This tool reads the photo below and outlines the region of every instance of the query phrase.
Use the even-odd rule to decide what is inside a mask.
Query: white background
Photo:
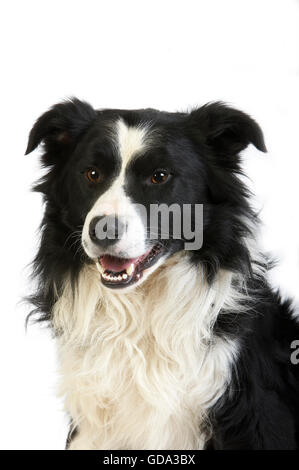
[[[42,210],[40,195],[29,192],[30,186],[39,175],[38,152],[24,158],[27,135],[35,119],[50,106],[63,98],[74,95],[86,100],[96,107],[154,107],[167,110],[184,110],[211,100],[224,100],[251,114],[263,127],[269,152],[266,156],[251,148],[245,152],[246,167],[258,197],[256,201],[265,225],[261,242],[267,250],[271,250],[281,258],[281,264],[272,274],[272,284],[282,286],[283,293],[295,296],[299,302],[298,192],[299,180],[298,111],[299,107],[299,3],[295,0],[209,0],[93,1],[85,0],[17,1],[1,2],[0,18],[1,70],[0,128],[1,132],[1,298],[0,359],[1,363],[0,434],[0,449],[63,449],[67,430],[61,402],[55,398],[56,375],[55,349],[49,333],[34,326],[25,335],[24,320],[29,307],[18,303],[23,295],[30,291],[27,266],[35,253]]]

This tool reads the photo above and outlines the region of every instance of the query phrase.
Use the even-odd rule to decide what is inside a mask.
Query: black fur
[[[44,194],[45,212],[42,224],[40,248],[34,262],[34,271],[39,280],[38,290],[31,298],[37,319],[51,321],[52,308],[66,275],[71,273],[74,284],[82,266],[90,261],[81,246],[80,236],[85,217],[99,195],[107,189],[120,170],[119,159],[110,139],[109,126],[118,116],[131,126],[149,121],[157,137],[142,159],[133,160],[127,174],[126,192],[131,199],[146,206],[154,202],[204,204],[204,241],[202,249],[187,254],[191,263],[203,264],[208,280],[212,280],[220,267],[245,275],[250,296],[246,314],[219,315],[214,331],[218,336],[239,338],[240,354],[234,370],[230,389],[210,412],[214,433],[207,447],[211,449],[297,449],[299,444],[299,365],[293,365],[290,360],[292,340],[299,339],[299,326],[292,318],[289,304],[281,302],[278,296],[272,292],[266,282],[252,274],[250,255],[244,241],[257,217],[248,203],[248,190],[238,177],[241,173],[239,153],[250,144],[262,151],[266,151],[262,133],[257,123],[246,114],[219,103],[211,103],[189,113],[167,113],[150,109],[129,111],[119,110],[95,110],[86,103],[74,99],[55,106],[38,119],[31,132],[26,154],[32,151],[41,143],[45,144],[41,162],[49,169],[46,175],[34,188]],[[170,182],[154,189],[147,184],[147,179],[154,169],[170,167],[173,175]],[[95,164],[105,174],[105,183],[99,188],[91,187],[83,176],[84,170]],[[182,240],[171,240],[168,247],[171,254],[183,248]]]
[[[233,376],[231,386],[232,394],[226,393],[211,412],[214,434],[212,439],[208,444],[208,448],[217,449],[270,450],[299,449],[299,365],[291,364],[291,344],[299,335],[298,323],[291,320],[289,301],[282,303],[279,296],[271,291],[267,285],[261,285],[257,283],[249,288],[254,297],[251,309],[244,315],[219,316],[215,329],[219,335],[231,335],[238,338],[241,346],[238,360],[233,371]]]

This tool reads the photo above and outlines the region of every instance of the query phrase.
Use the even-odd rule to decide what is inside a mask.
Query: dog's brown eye
[[[156,170],[153,174],[151,178],[151,182],[154,184],[159,184],[164,183],[167,179],[169,175],[166,170]]]
[[[99,170],[95,168],[90,168],[92,169],[87,170],[86,175],[89,181],[95,184],[99,183],[101,180],[101,176],[102,176],[99,171]]]

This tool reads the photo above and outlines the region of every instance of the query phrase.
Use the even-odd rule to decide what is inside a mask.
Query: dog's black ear
[[[236,155],[244,149],[251,143],[259,150],[263,152],[267,152],[262,131],[258,124],[248,115],[240,111],[230,107],[220,102],[213,103],[209,103],[190,113],[189,120],[193,129],[193,135],[195,127],[197,129],[205,143],[219,155]]]
[[[27,148],[25,153],[26,155],[33,151],[43,141],[47,151],[59,153],[68,149],[76,142],[78,138],[89,126],[93,120],[97,117],[97,112],[87,103],[74,98],[64,102],[54,105],[50,110],[46,112],[37,120],[30,133]]]

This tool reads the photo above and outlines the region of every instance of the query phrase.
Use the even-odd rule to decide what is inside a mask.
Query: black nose
[[[114,216],[100,216],[92,219],[90,223],[89,230],[89,234],[92,241],[96,244],[104,248],[105,248],[114,244],[121,238],[126,229],[126,225],[118,218]]]

